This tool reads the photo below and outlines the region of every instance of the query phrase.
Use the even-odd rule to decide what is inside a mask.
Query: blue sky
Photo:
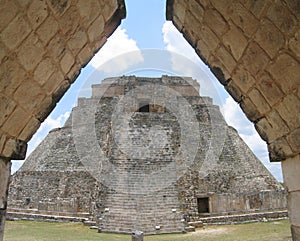
[[[151,74],[159,76],[163,73],[190,75],[200,81],[200,91],[201,95],[208,95],[214,99],[214,103],[219,105],[227,123],[237,129],[241,136],[252,150],[277,179],[282,182],[281,168],[280,163],[270,163],[268,157],[267,146],[260,138],[256,132],[252,123],[248,121],[238,106],[214,77],[207,67],[201,61],[194,51],[172,24],[165,19],[165,0],[125,0],[126,5],[127,15],[118,28],[92,60],[81,72],[80,76],[61,100],[51,114],[45,121],[29,143],[27,156],[41,142],[51,129],[62,126],[69,115],[72,108],[76,105],[78,96],[85,95],[83,91],[92,82],[96,82],[105,77],[124,74],[151,75]],[[13,161],[12,172],[15,172],[21,165],[24,161]],[[149,60],[151,54],[153,55],[158,54],[161,62],[157,62],[157,60]],[[155,69],[142,71],[152,63]],[[119,67],[118,71],[113,68],[117,63]],[[174,64],[171,66],[165,66],[166,62]],[[157,69],[157,64],[161,64],[162,69]],[[122,57],[115,57],[122,53]],[[97,68],[102,70],[97,72]],[[169,57],[168,61],[164,60]]]

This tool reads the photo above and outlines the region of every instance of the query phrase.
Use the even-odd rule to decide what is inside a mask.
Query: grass
[[[239,240],[248,241],[291,241],[290,224],[286,219],[281,221],[278,221],[262,223],[257,223],[233,225],[213,226],[208,226],[204,228],[197,229],[197,231],[192,233],[182,234],[153,235],[144,237],[144,241],[199,241],[203,240],[208,241],[241,241]],[[22,221],[7,221],[5,230],[4,241],[85,241],[131,241],[131,235],[126,235],[98,233],[96,231],[77,223],[54,223],[44,222]]]

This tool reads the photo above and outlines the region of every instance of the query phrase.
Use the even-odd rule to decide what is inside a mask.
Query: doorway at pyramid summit
[[[136,230],[140,230],[147,234],[184,232],[186,227],[201,222],[228,222],[256,220],[260,218],[281,218],[286,216],[286,193],[284,189],[256,157],[240,137],[235,129],[227,125],[219,109],[210,97],[199,96],[199,83],[190,77],[164,76],[154,78],[130,76],[108,78],[92,86],[92,97],[79,99],[64,127],[52,130],[48,135],[26,160],[23,166],[12,177],[9,193],[8,212],[8,219],[28,218],[43,219],[66,219],[70,217],[97,226],[100,232],[130,233]]]

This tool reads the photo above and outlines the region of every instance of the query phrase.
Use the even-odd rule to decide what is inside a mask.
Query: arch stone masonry
[[[225,88],[238,103],[247,116],[255,125],[256,130],[267,143],[271,161],[282,161],[284,179],[289,193],[289,212],[292,228],[293,240],[300,240],[300,159],[299,155],[300,149],[300,66],[300,2],[296,0],[272,1],[267,0],[259,1],[249,1],[239,0],[230,2],[215,0],[167,0],[167,16],[193,47],[199,56],[210,68]]]
[[[10,1],[1,1],[0,16],[0,128],[0,238],[2,241],[6,206],[7,189],[10,173],[10,159],[24,159],[28,142],[35,132],[79,74],[82,67],[87,64],[94,54],[101,47],[116,28],[126,13],[124,1],[120,0],[81,0],[75,1],[65,0],[59,1],[55,0],[31,1],[16,0]]]
[[[255,125],[262,138],[267,141],[272,161],[282,161],[284,179],[289,191],[289,208],[294,240],[300,240],[300,178],[299,173],[300,167],[299,146],[300,122],[299,112],[300,102],[300,40],[300,29],[299,25],[300,11],[299,1],[295,0],[272,1],[236,0],[229,4],[225,1],[213,0],[174,0],[167,2],[167,16],[183,34],[199,55],[211,68],[220,81],[239,104],[248,117]],[[0,173],[0,240],[2,239],[6,206],[6,201],[11,159],[23,159],[26,151],[26,144],[79,73],[81,69],[101,46],[125,16],[124,0],[101,0],[79,1],[61,0],[28,1],[14,0],[8,1],[2,0],[0,12]]]

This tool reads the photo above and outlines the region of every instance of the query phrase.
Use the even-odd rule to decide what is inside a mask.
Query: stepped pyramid
[[[135,230],[140,230],[147,234],[183,232],[187,221],[195,221],[201,217],[237,213],[245,213],[286,208],[285,194],[281,186],[255,156],[239,136],[236,130],[225,123],[218,106],[212,104],[212,98],[199,96],[199,84],[190,77],[163,76],[158,78],[123,76],[103,80],[101,84],[93,85],[91,98],[80,98],[64,127],[52,130],[48,135],[26,160],[23,166],[12,177],[9,195],[9,210],[24,210],[43,213],[58,214],[64,213],[73,216],[85,215],[96,222],[101,232],[130,233]]]

